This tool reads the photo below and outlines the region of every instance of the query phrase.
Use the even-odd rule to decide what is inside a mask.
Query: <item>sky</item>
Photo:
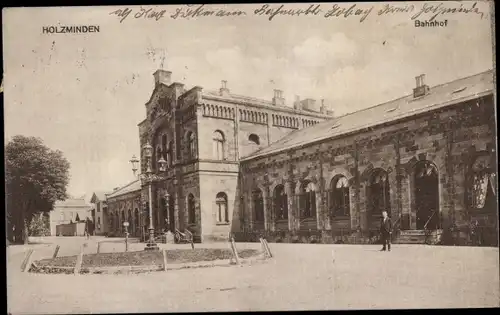
[[[296,94],[303,98],[323,99],[338,116],[410,94],[415,84],[415,76],[426,73],[426,84],[433,86],[493,68],[491,24],[488,4],[479,2],[474,5],[483,15],[473,12],[440,14],[435,19],[439,21],[447,20],[447,27],[415,27],[414,14],[439,2],[398,3],[391,4],[400,8],[414,8],[411,12],[377,14],[386,7],[384,3],[360,3],[353,9],[372,10],[361,23],[359,15],[324,17],[335,5],[322,2],[318,15],[285,16],[280,14],[269,20],[269,16],[253,14],[262,4],[203,6],[204,10],[244,11],[246,15],[221,17],[207,16],[172,19],[175,10],[187,10],[186,6],[15,8],[3,9],[4,89],[5,142],[17,134],[40,137],[49,148],[61,150],[71,165],[68,192],[74,197],[120,186],[134,180],[129,159],[140,154],[137,124],[145,118],[145,105],[154,89],[153,72],[160,68],[172,71],[172,81],[184,83],[187,89],[197,85],[209,90],[219,89],[221,80],[226,80],[231,93],[271,100],[275,88],[282,89],[290,107]],[[82,34],[42,34],[43,26],[99,25],[101,32]],[[133,17],[142,9],[158,12],[165,10],[162,18]],[[471,8],[475,2],[447,2],[440,8]],[[121,23],[114,11],[127,8],[133,11]],[[284,10],[307,9],[311,4],[285,4]],[[430,12],[419,15],[418,20],[428,20],[434,15]],[[347,9],[353,4],[340,3],[337,7]],[[280,5],[272,4],[270,9],[275,9]]]

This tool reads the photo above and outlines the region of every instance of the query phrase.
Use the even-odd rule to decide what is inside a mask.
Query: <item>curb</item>
[[[122,266],[102,267],[82,267],[79,274],[116,274],[139,273],[164,271],[164,266],[162,263],[157,265]],[[231,263],[226,260],[217,260],[211,262],[207,261],[191,263],[167,264],[167,271],[172,270],[218,267],[228,267],[237,266],[237,263]],[[32,265],[29,272],[38,273],[73,273],[74,267],[56,266],[34,266]],[[256,257],[240,260],[240,264],[250,265],[257,263],[264,263],[268,261],[265,257],[261,257],[262,255]],[[45,270],[49,272],[38,272],[39,270]],[[51,271],[64,271],[62,272],[50,272]],[[35,271],[31,271],[34,267],[35,267]]]

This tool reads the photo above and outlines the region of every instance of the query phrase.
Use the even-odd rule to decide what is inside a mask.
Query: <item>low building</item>
[[[111,194],[106,194],[107,206],[104,210],[103,216],[107,218],[106,222],[107,224],[106,230],[109,236],[123,236],[125,232],[123,225],[125,221],[129,222],[128,232],[130,233],[130,236],[141,237],[145,231],[145,225],[147,222],[147,213],[144,206],[141,207],[141,183],[139,180],[135,180],[115,190]]]
[[[107,235],[108,231],[108,226],[105,222],[109,220],[107,216],[108,211],[107,210],[108,204],[107,206],[107,201],[106,192],[99,191],[93,193],[90,202],[93,206],[93,210],[92,211],[93,215],[93,219],[95,223],[95,235]]]
[[[68,224],[87,220],[92,221],[92,216],[91,212],[92,208],[92,205],[88,203],[83,199],[67,199],[63,201],[57,201],[55,202],[53,210],[51,210],[49,215],[50,225],[50,231],[52,236],[57,236],[57,231],[56,226],[64,224]]]
[[[439,235],[449,243],[468,244],[473,236],[473,226],[482,228],[483,244],[497,245],[498,225],[496,133],[493,71],[482,73],[429,88],[424,82],[424,76],[419,76],[412,94],[386,103],[341,116],[292,133],[240,160],[239,183],[239,198],[235,200],[237,224],[231,227],[238,240],[248,240],[266,234],[270,240],[287,242],[302,241],[334,242],[344,240],[351,236],[360,241],[370,241],[378,234],[381,212],[386,209],[393,219],[395,230],[414,235]]]

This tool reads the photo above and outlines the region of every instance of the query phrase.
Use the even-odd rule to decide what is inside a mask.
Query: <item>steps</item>
[[[427,236],[425,230],[401,230],[399,234],[393,242],[393,243],[398,244],[429,244],[434,245],[440,243],[441,237],[443,230],[439,229],[440,230],[427,231]]]

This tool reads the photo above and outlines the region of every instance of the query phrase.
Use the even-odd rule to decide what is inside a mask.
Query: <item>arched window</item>
[[[219,131],[215,131],[213,135],[213,154],[215,159],[218,160],[224,160],[225,158],[224,146],[225,142],[224,135]]]
[[[196,150],[195,135],[193,132],[188,132],[187,136],[188,144],[188,156],[190,159],[195,158],[196,154]]]
[[[167,158],[166,154],[168,150],[167,145],[167,137],[166,135],[162,135],[161,140],[161,149],[164,154],[165,154],[164,158],[167,159]]]
[[[496,194],[496,176],[491,163],[491,158],[487,155],[482,155],[477,157],[471,167],[469,202],[471,208],[475,210],[482,210],[489,211],[497,208],[495,204]]]
[[[252,193],[253,200],[254,216],[256,222],[264,222],[264,208],[262,191],[259,189],[255,189]]]
[[[221,192],[216,195],[217,217],[217,222],[220,223],[228,223],[229,221],[228,206],[227,199],[227,195],[223,192]]]
[[[342,175],[333,178],[330,185],[330,209],[331,213],[335,216],[350,216],[350,207],[349,186],[348,181],[346,177]]]
[[[375,169],[371,174],[369,181],[369,199],[370,211],[371,215],[376,216],[381,216],[383,210],[387,211],[388,215],[392,214],[391,213],[390,204],[390,190],[387,172],[382,169]]]
[[[282,185],[277,185],[275,189],[274,190],[274,210],[276,215],[276,219],[279,220],[287,220],[288,218],[288,204],[287,195],[285,192],[284,186]]]
[[[195,200],[195,199],[193,195],[194,194],[189,194],[188,197],[188,222],[191,224],[195,224],[196,222]]]
[[[302,184],[299,196],[300,204],[300,215],[301,219],[314,218],[316,217],[316,188],[315,184],[310,181],[304,181]]]
[[[173,165],[174,153],[173,141],[170,141],[168,145],[167,158],[168,165],[171,166]]]
[[[258,136],[255,134],[250,134],[248,139],[249,141],[250,142],[254,144],[258,145],[260,144],[260,140]]]
[[[158,146],[156,150],[156,155],[154,161],[153,159],[154,163],[155,161],[156,167],[159,171],[159,166],[158,162],[161,157],[162,157],[162,151],[160,146]]]

